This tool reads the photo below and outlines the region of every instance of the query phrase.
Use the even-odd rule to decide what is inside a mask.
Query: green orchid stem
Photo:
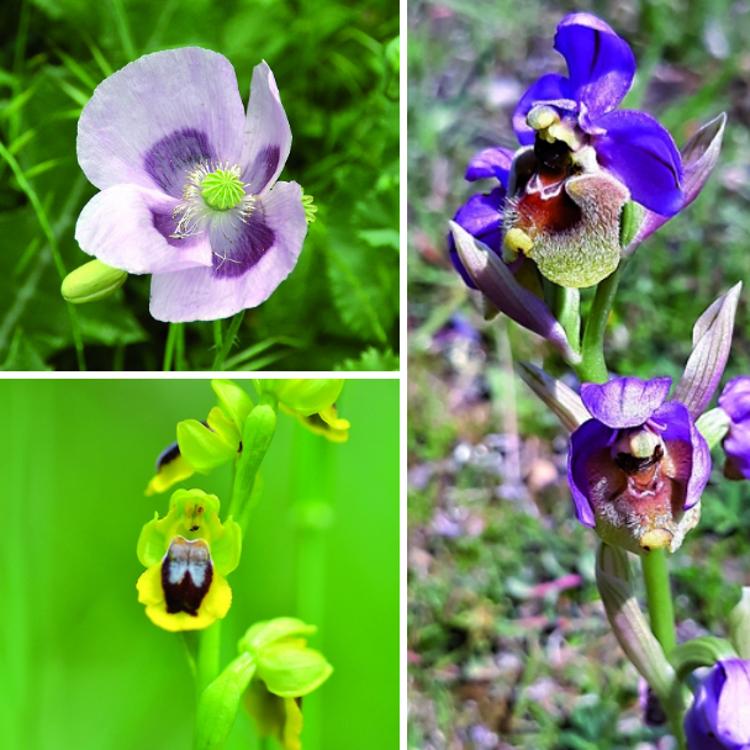
[[[608,319],[618,287],[622,266],[622,262],[615,271],[598,285],[590,312],[586,323],[582,345],[582,360],[576,369],[581,381],[599,383],[606,382],[608,378],[608,372],[604,354],[604,337]]]
[[[670,652],[676,647],[676,639],[673,604],[669,577],[667,555],[666,551],[662,549],[655,549],[642,556],[642,568],[646,592],[648,610],[651,629],[664,651],[665,655],[669,658]]]
[[[325,599],[326,531],[332,521],[333,509],[329,500],[332,491],[333,453],[330,442],[299,428],[294,435],[293,451],[295,470],[295,494],[294,515],[298,525],[298,535],[296,566],[297,616],[307,622],[313,622],[321,628],[325,618]],[[320,722],[319,705],[314,700],[305,706],[305,729],[306,743],[313,747],[319,746]]]
[[[212,367],[213,371],[218,371],[222,370],[226,359],[233,346],[244,317],[245,311],[242,311],[233,317],[226,332],[223,337],[223,341],[221,346],[217,352]]]
[[[667,554],[663,549],[652,550],[641,558],[651,630],[668,658],[676,646],[676,635],[673,603],[669,576]],[[683,714],[684,706],[681,696],[682,685],[679,680],[675,680],[672,698],[662,705],[668,717],[670,726],[681,750],[685,749],[685,741],[683,725]]]
[[[202,694],[203,690],[216,678],[220,670],[221,638],[221,619],[217,621],[200,632],[198,638],[198,650],[196,662],[196,686],[198,698]]]
[[[576,353],[580,353],[580,326],[581,322],[580,313],[580,291],[577,289],[557,287],[555,297],[555,315],[558,320],[564,329],[570,345]]]

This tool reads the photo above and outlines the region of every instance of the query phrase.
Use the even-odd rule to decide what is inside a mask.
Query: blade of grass
[[[66,277],[67,271],[59,250],[57,238],[51,226],[46,212],[35,190],[26,177],[24,172],[15,158],[8,150],[4,143],[0,142],[0,154],[10,167],[20,187],[27,197],[31,204],[41,229],[47,240],[52,258],[61,281]],[[74,306],[67,302],[65,304],[71,327],[71,331],[79,370],[86,370],[84,348],[78,316]]]
[[[34,297],[38,285],[51,260],[51,253],[47,251],[48,248],[46,244],[42,249],[42,254],[36,260],[29,275],[18,291],[11,307],[0,323],[0,352],[4,351],[8,343],[8,339],[21,318],[26,308]],[[60,236],[68,227],[72,221],[74,211],[78,205],[85,186],[85,180],[83,175],[79,175],[74,182],[69,195],[53,227],[54,236]]]
[[[289,337],[280,336],[270,338],[249,347],[230,358],[226,361],[225,365],[228,370],[236,369],[238,365],[264,352],[271,347],[275,345],[282,345],[294,348],[301,348],[305,346],[306,342],[302,340]]]
[[[113,11],[114,20],[122,46],[128,59],[132,61],[138,56],[133,41],[127,17],[122,0],[111,0]]]

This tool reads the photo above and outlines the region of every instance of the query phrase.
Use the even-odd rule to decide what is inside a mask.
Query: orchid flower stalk
[[[606,22],[588,13],[571,13],[559,23],[553,46],[566,61],[567,75],[548,73],[531,85],[516,105],[512,125],[521,148],[486,147],[469,161],[467,181],[490,180],[492,190],[470,197],[449,222],[448,248],[454,267],[488,312],[500,312],[547,340],[581,380],[575,389],[528,362],[519,365],[520,376],[569,431],[568,480],[576,518],[601,538],[596,576],[608,619],[625,653],[650,684],[667,715],[680,749],[750,748],[750,725],[745,719],[750,686],[748,663],[750,623],[746,595],[731,616],[734,645],[712,635],[677,644],[668,560],[699,521],[702,497],[712,472],[711,449],[721,442],[726,453],[725,476],[738,480],[750,478],[750,375],[738,376],[725,386],[714,409],[710,408],[727,364],[742,282],[736,284],[710,304],[693,326],[692,351],[677,382],[657,371],[646,378],[611,373],[603,354],[607,324],[628,257],[654,232],[694,201],[717,163],[727,120],[722,113],[703,125],[680,151],[671,134],[648,113],[619,108],[634,80],[636,65],[630,46]],[[639,556],[646,593],[648,624],[631,587],[628,553]],[[581,321],[580,290],[595,289],[585,321]],[[696,667],[712,668],[697,684],[689,676]],[[687,699],[687,686],[698,685],[692,705]]]
[[[218,402],[205,421],[185,420],[177,424],[177,442],[163,451],[157,462],[157,472],[147,486],[147,495],[163,494],[174,485],[233,461],[235,467],[227,512],[223,516],[221,499],[197,489],[176,489],[171,498],[166,516],[157,515],[143,527],[137,546],[138,560],[147,568],[137,581],[138,601],[145,606],[146,615],[157,627],[184,635],[195,678],[198,705],[194,749],[199,750],[220,750],[243,703],[256,722],[260,736],[275,736],[285,750],[300,750],[303,716],[299,701],[330,677],[332,668],[322,654],[306,644],[317,629],[299,619],[282,617],[252,625],[238,645],[238,656],[221,667],[222,621],[232,609],[233,592],[227,577],[240,565],[243,539],[252,510],[259,500],[262,484],[259,473],[276,431],[277,414],[280,408],[299,418],[311,432],[341,443],[348,437],[349,422],[336,415],[335,405],[344,385],[342,380],[293,380],[255,381],[259,401],[256,405],[244,389],[231,381],[217,380],[211,382]]]

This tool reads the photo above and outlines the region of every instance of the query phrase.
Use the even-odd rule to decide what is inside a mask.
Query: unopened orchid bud
[[[128,272],[111,267],[96,259],[86,263],[69,273],[64,279],[61,286],[61,293],[65,300],[74,304],[80,304],[97,301],[105,298],[116,292],[126,281]]]

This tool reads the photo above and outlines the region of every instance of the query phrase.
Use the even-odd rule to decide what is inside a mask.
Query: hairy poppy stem
[[[225,360],[235,342],[239,329],[244,317],[244,310],[235,315],[232,319],[227,331],[224,336],[223,343],[216,355],[212,367],[215,371],[223,369]]]

